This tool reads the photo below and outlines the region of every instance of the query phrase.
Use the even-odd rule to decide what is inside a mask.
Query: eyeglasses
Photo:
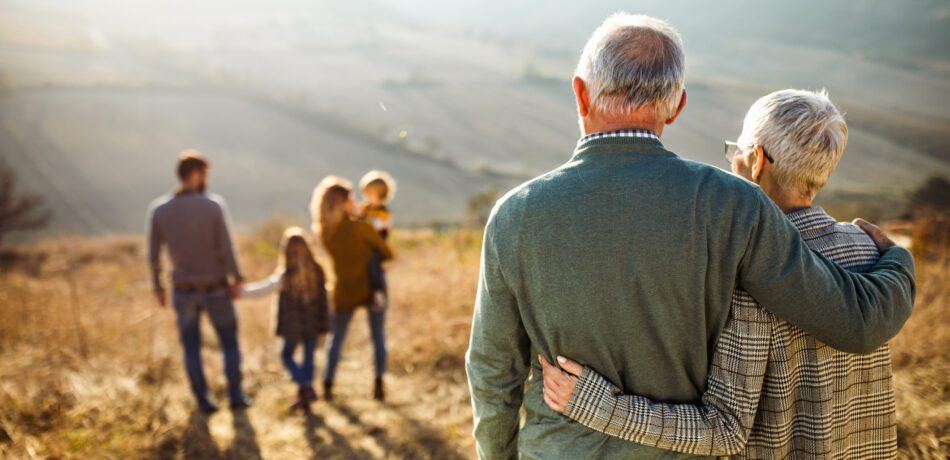
[[[739,144],[733,141],[724,141],[724,151],[725,159],[731,164],[734,157],[740,153],[743,149]],[[768,154],[764,147],[756,145],[754,145],[753,149],[757,146],[762,147],[762,151],[764,155],[768,162],[774,163],[774,159]]]

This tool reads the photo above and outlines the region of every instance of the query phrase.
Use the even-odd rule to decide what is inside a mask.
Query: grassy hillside
[[[471,415],[463,365],[478,266],[479,235],[465,231],[442,234],[417,231],[394,234],[398,259],[391,268],[392,302],[388,329],[391,352],[390,399],[384,405],[371,401],[371,354],[362,312],[358,316],[345,350],[335,403],[318,402],[311,417],[285,413],[294,391],[280,365],[271,325],[272,312],[269,300],[240,301],[238,305],[247,389],[257,402],[246,414],[221,413],[208,417],[195,413],[181,366],[173,312],[156,308],[149,293],[141,244],[137,238],[62,238],[0,252],[0,422],[0,458],[191,458],[250,459],[263,458],[472,458]],[[921,267],[917,311],[892,345],[896,377],[901,456],[907,458],[945,458],[950,452],[950,335],[947,331],[950,270],[944,251],[941,257],[918,255]],[[263,277],[272,270],[281,226],[275,222],[240,238],[241,257],[251,277]],[[210,326],[205,324],[205,365],[217,399],[225,400],[220,358]],[[325,348],[320,348],[318,370],[323,368]]]
[[[736,138],[744,111],[759,96],[782,87],[825,88],[849,115],[851,133],[848,151],[828,188],[850,192],[899,194],[931,174],[950,174],[950,67],[945,46],[947,5],[921,0],[894,5],[880,1],[832,6],[816,0],[784,6],[746,0],[714,3],[626,1],[554,2],[542,9],[529,2],[492,2],[497,7],[366,0],[244,2],[220,1],[170,8],[163,2],[13,0],[0,6],[0,161],[11,163],[29,187],[49,197],[56,231],[99,233],[139,231],[146,202],[173,186],[172,164],[179,149],[201,148],[214,163],[214,188],[230,200],[237,223],[251,225],[278,211],[302,209],[314,184],[331,172],[355,179],[371,168],[388,168],[404,184],[395,205],[403,225],[462,218],[467,197],[492,187],[504,189],[568,160],[578,134],[569,78],[588,33],[607,15],[621,8],[670,19],[683,33],[688,58],[689,105],[680,120],[664,133],[664,143],[685,157],[722,166],[721,141]]]
[[[233,416],[227,412],[207,418],[195,412],[182,371],[173,311],[157,308],[149,295],[139,242],[131,239],[59,240],[4,253],[0,287],[0,439],[0,457],[121,458],[459,458],[471,455],[469,402],[461,359],[468,335],[473,287],[477,276],[477,243],[471,235],[436,236],[417,234],[398,237],[401,260],[393,269],[393,307],[390,315],[391,365],[388,403],[378,404],[371,400],[372,368],[363,313],[357,315],[339,373],[337,403],[318,402],[314,417],[292,416],[285,412],[296,391],[280,365],[278,341],[272,334],[270,300],[238,302],[246,387],[257,403],[246,415]],[[251,276],[264,276],[272,270],[279,232],[266,230],[242,241],[242,258]],[[226,402],[220,358],[210,324],[204,324],[206,369],[218,400]],[[320,349],[318,370],[323,368],[325,348]]]

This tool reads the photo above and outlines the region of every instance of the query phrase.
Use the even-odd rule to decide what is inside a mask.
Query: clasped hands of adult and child
[[[551,409],[559,413],[564,413],[577,384],[583,374],[584,366],[579,363],[562,356],[556,357],[559,366],[555,366],[540,354],[538,358],[542,367],[544,400]],[[874,242],[881,254],[896,244],[878,227],[863,219],[857,218],[852,223],[862,229]]]
[[[235,283],[228,285],[228,293],[229,297],[233,300],[240,298],[241,294],[241,289],[243,285],[243,280]],[[163,289],[156,289],[154,293],[159,307],[165,307],[167,303],[167,292]]]

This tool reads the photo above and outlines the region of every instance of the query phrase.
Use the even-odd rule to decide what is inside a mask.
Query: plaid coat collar
[[[786,213],[786,216],[792,223],[800,233],[826,228],[836,224],[836,220],[828,214],[820,207],[810,207]]]

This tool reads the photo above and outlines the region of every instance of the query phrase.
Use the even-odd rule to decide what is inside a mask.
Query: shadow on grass
[[[223,453],[219,448],[209,430],[208,425],[208,419],[206,415],[195,409],[189,417],[187,425],[181,437],[181,445],[182,457],[187,460],[192,459],[208,459],[210,460],[223,458]],[[168,458],[172,458],[175,456],[169,456]]]
[[[234,435],[233,442],[228,449],[222,450],[215,441],[208,427],[208,416],[196,410],[191,413],[180,437],[168,437],[158,445],[152,457],[161,459],[210,460],[239,459],[260,460],[262,456],[253,424],[245,411],[235,411],[231,413]]]
[[[327,426],[325,420],[322,416],[311,413],[306,413],[304,420],[304,431],[307,442],[312,454],[312,458],[363,458],[371,456],[370,453],[360,448],[356,448],[345,438],[338,433]]]
[[[337,403],[332,406],[352,424],[358,426],[363,426],[367,435],[373,437],[378,444],[383,448],[388,456],[394,456],[398,458],[411,458],[426,457],[450,460],[462,460],[467,458],[459,452],[446,440],[444,436],[418,420],[407,415],[400,407],[388,405],[383,406],[397,420],[389,426],[382,427],[364,423],[356,412],[344,404]],[[394,430],[399,434],[394,436],[387,430]]]
[[[258,460],[262,459],[260,447],[258,443],[256,431],[245,410],[232,411],[232,421],[234,433],[234,439],[231,446],[228,458],[233,458],[253,460]]]

